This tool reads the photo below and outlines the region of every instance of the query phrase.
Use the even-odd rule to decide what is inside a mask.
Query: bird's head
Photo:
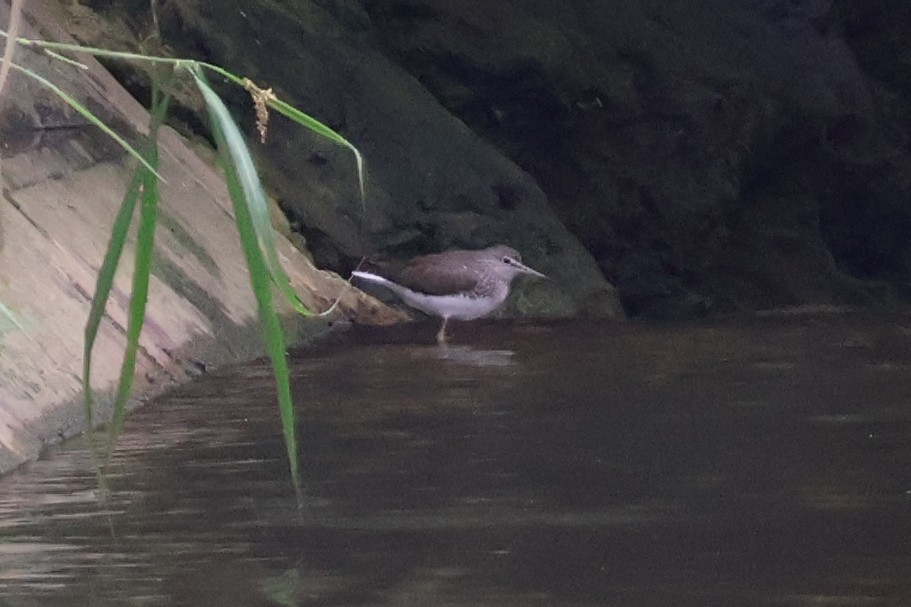
[[[504,245],[498,245],[487,249],[488,266],[490,271],[497,276],[510,281],[517,276],[521,274],[527,274],[539,277],[546,278],[545,275],[523,264],[521,256],[516,250]]]

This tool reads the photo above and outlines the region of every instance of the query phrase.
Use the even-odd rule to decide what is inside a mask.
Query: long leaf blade
[[[93,432],[93,415],[94,401],[91,385],[91,372],[93,348],[108,299],[112,289],[117,267],[121,258],[137,202],[142,199],[142,206],[133,279],[133,290],[128,319],[127,342],[117,393],[115,400],[107,451],[109,460],[113,442],[122,424],[126,402],[132,383],[138,339],[144,319],[144,312],[148,288],[148,267],[152,249],[157,201],[157,178],[155,172],[146,168],[147,164],[143,163],[136,167],[114,223],[107,250],[100,269],[85,329],[83,364],[83,391],[87,430],[93,456],[97,465],[98,459]],[[146,144],[151,165],[157,166],[157,130],[163,119],[168,104],[166,99],[154,106],[150,121],[150,131]]]
[[[121,258],[142,182],[138,166],[132,177],[113,225],[110,240],[98,274],[84,334],[83,371],[83,390],[87,430],[94,455],[93,422],[94,399],[91,384],[92,353],[106,305],[112,288],[117,267]]]
[[[111,422],[108,431],[108,440],[106,461],[110,462],[114,446],[122,428],[126,413],[126,403],[131,392],[141,331],[144,324],[154,245],[154,235],[157,222],[157,211],[159,199],[158,180],[153,171],[148,170],[143,166],[138,166],[141,182],[140,197],[141,203],[133,275],[131,298],[128,311],[127,342],[121,369]],[[146,157],[149,163],[154,167],[158,166],[157,132],[163,120],[170,98],[165,96],[156,106],[151,119]]]
[[[218,150],[221,157],[229,192],[235,211],[235,217],[243,251],[247,260],[251,283],[257,301],[260,318],[263,324],[263,339],[273,366],[289,466],[294,486],[300,502],[300,480],[294,406],[290,390],[290,378],[285,343],[280,324],[272,299],[271,286],[274,277],[267,266],[268,245],[274,244],[271,238],[271,225],[266,217],[268,230],[264,230],[261,217],[257,222],[256,215],[265,208],[265,198],[243,140],[235,124],[219,98],[195,69],[192,73],[206,102]],[[262,232],[269,231],[268,239]]]
[[[277,256],[275,238],[270,216],[268,203],[256,169],[244,139],[223,102],[207,83],[197,70],[193,70],[194,77],[204,97],[211,116],[221,126],[227,154],[235,169],[239,184],[242,190],[255,235],[263,254],[268,272],[279,291],[298,313],[308,317],[314,313],[305,307],[291,286],[290,281]]]
[[[139,152],[118,134],[78,101],[49,80],[33,71],[13,63],[11,67],[16,70],[39,82],[48,88],[77,112],[110,137],[128,153],[134,157],[158,178],[164,181],[153,166],[151,166]]]

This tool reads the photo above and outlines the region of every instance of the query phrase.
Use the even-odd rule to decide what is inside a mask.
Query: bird
[[[511,247],[501,244],[478,250],[455,249],[439,253],[419,256],[405,262],[365,264],[365,268],[352,271],[352,283],[377,286],[387,289],[409,306],[427,314],[442,318],[442,323],[436,337],[439,344],[446,344],[446,327],[449,319],[472,320],[489,314],[501,306],[508,297],[512,281],[522,274],[545,278],[545,275],[523,264],[519,253]]]

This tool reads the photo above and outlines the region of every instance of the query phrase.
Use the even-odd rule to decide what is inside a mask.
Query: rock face
[[[517,0],[505,3],[482,0],[334,0],[247,2],[227,10],[221,1],[162,2],[158,19],[164,41],[179,53],[202,57],[248,75],[340,130],[365,152],[372,172],[365,221],[349,180],[350,164],[338,151],[276,124],[262,156],[268,180],[320,263],[344,271],[361,255],[381,251],[405,254],[507,240],[556,280],[525,299],[531,311],[611,313],[618,307],[599,270],[614,284],[627,311],[634,315],[675,316],[810,303],[862,303],[898,293],[911,271],[911,169],[908,152],[908,3],[895,0]],[[137,1],[129,19],[137,32],[148,25],[147,3]],[[109,2],[97,2],[103,14],[112,15]]]
[[[909,22],[909,4],[900,2],[739,0],[593,1],[520,1],[507,3],[379,0],[367,4],[385,47],[459,117],[534,175],[571,231],[591,250],[631,313],[676,314],[817,302],[859,302],[870,298],[870,285],[858,281],[909,277],[909,160],[907,150],[907,105],[899,94],[908,90],[907,38],[901,33]]]
[[[321,141],[275,116],[266,145],[260,149],[264,179],[305,239],[318,265],[346,273],[365,256],[405,256],[454,248],[480,248],[499,241],[516,247],[528,263],[553,279],[529,284],[511,303],[513,312],[547,316],[623,314],[615,293],[589,254],[562,224],[533,179],[439,104],[421,83],[381,55],[369,15],[357,2],[249,2],[241,9],[226,10],[223,2],[193,0],[163,4],[158,20],[164,42],[178,55],[203,58],[275,89],[277,94],[340,131],[365,153],[368,171],[368,195],[362,206],[358,196],[352,159],[347,151]],[[99,13],[112,21],[126,14],[135,33],[146,26],[147,13],[119,13],[116,4],[98,2]],[[249,99],[243,94],[234,96],[236,116],[251,116]],[[108,31],[100,29],[95,44],[111,44]]]

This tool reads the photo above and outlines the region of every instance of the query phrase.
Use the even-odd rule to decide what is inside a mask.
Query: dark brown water
[[[436,326],[351,331],[293,359],[307,504],[299,513],[289,484],[268,367],[256,365],[214,373],[134,415],[120,445],[109,504],[100,508],[88,456],[78,442],[0,481],[0,606],[125,605],[437,605],[578,606],[793,605],[798,606],[911,605],[911,315],[835,315],[760,317],[675,328],[580,322],[550,325],[458,324],[448,350],[430,346]]]

